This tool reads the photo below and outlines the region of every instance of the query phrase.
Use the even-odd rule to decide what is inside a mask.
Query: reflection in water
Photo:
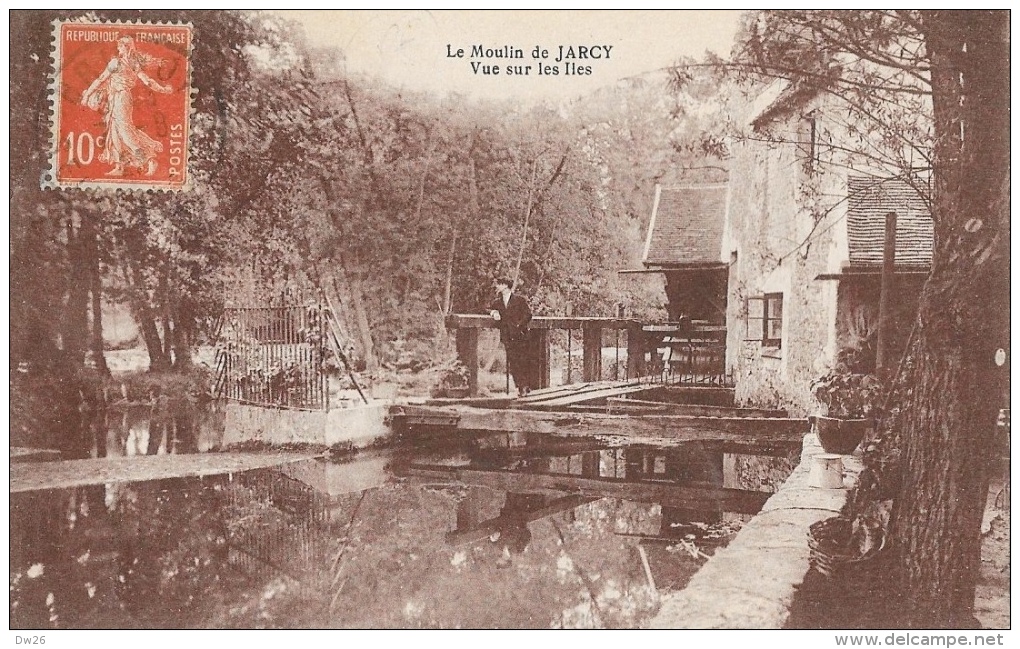
[[[105,457],[206,452],[219,446],[223,427],[223,412],[214,402],[201,407],[175,407],[160,401],[156,394],[151,402],[137,403],[123,401],[110,403],[102,412],[93,413],[89,433],[79,446],[62,450],[64,458]]]
[[[706,442],[680,444],[669,448],[605,447],[594,442],[535,435],[498,435],[452,445],[398,449],[386,455],[363,454],[345,465],[314,461],[226,476],[163,480],[11,495],[11,628],[346,627],[468,627],[472,628],[637,627],[656,611],[659,590],[681,588],[716,546],[723,545],[768,495],[757,490],[793,467],[789,450],[734,448]]]

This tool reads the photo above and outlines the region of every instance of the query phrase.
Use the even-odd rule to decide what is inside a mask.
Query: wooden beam
[[[609,397],[605,400],[613,408],[621,406],[641,407],[665,411],[671,414],[680,414],[690,416],[734,417],[771,418],[786,417],[788,411],[775,409],[743,408],[697,404],[683,404],[633,398]]]
[[[479,392],[478,371],[479,367],[478,356],[478,347],[479,333],[478,329],[457,329],[455,334],[457,355],[458,359],[468,368],[469,396],[477,396]]]
[[[884,380],[888,379],[890,361],[889,340],[892,334],[893,318],[891,306],[894,299],[895,279],[895,268],[897,213],[893,211],[888,213],[885,218],[885,231],[882,273],[881,277],[876,351],[876,370],[880,378]]]
[[[697,417],[678,415],[651,415],[637,416],[565,412],[551,412],[515,409],[491,410],[457,406],[434,408],[423,406],[400,406],[402,415],[459,415],[457,430],[463,432],[527,432],[553,434],[563,436],[613,435],[631,439],[653,438],[677,441],[753,441],[763,443],[779,443],[800,442],[809,429],[807,419],[726,417]]]
[[[473,469],[438,465],[413,465],[397,470],[401,475],[432,480],[445,480],[511,492],[534,492],[561,491],[587,498],[618,498],[637,502],[658,503],[665,506],[698,509],[710,509],[751,514],[757,513],[772,493],[701,485],[681,485],[657,482],[640,482],[559,474],[518,473],[507,471]]]
[[[509,408],[514,402],[514,398],[507,396],[495,396],[493,397],[471,397],[462,399],[454,398],[433,398],[427,399],[423,404],[427,406],[470,406],[482,408],[498,409]]]
[[[602,328],[598,324],[592,323],[586,323],[582,330],[583,332],[583,360],[582,381],[597,381],[601,380],[602,365]]]
[[[536,316],[531,320],[530,327],[534,329],[582,329],[586,326],[594,324],[604,329],[617,330],[625,330],[635,326],[640,327],[641,323],[636,320],[628,318],[582,317],[551,316]],[[466,328],[483,329],[498,329],[500,324],[487,315],[469,314],[451,314],[446,317],[445,324],[447,329],[462,329]]]
[[[551,383],[551,350],[549,342],[549,329],[537,329],[531,332],[533,339],[534,350],[538,385],[533,387],[540,388],[548,388]]]
[[[731,387],[692,385],[659,385],[648,393],[645,398],[666,402],[685,404],[695,404],[712,405],[732,407],[735,401],[735,389]]]
[[[508,447],[493,447],[477,449],[474,448],[467,452],[470,458],[483,462],[495,460],[505,462],[516,460],[557,457],[562,457],[613,449],[608,442],[576,437],[570,437],[536,436],[524,446]]]
[[[611,381],[602,381],[600,382],[587,382],[573,383],[539,389],[533,391],[526,397],[515,399],[519,403],[533,403],[568,395],[577,394],[583,392],[606,388],[618,384]]]
[[[646,337],[640,325],[636,325],[627,329],[627,378],[631,379],[644,376],[646,369],[645,355],[647,346],[646,341]]]

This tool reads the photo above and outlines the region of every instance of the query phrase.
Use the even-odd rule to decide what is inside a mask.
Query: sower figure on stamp
[[[534,371],[529,339],[529,327],[532,317],[532,313],[526,299],[512,292],[512,283],[504,278],[498,278],[493,282],[497,295],[490,307],[490,313],[494,320],[500,322],[501,341],[505,347],[508,370],[513,379],[519,396],[526,396],[534,386]]]
[[[93,110],[102,110],[106,126],[105,145],[99,159],[114,166],[106,175],[123,176],[125,165],[142,169],[147,176],[152,176],[157,168],[156,155],[163,151],[163,145],[136,126],[133,113],[133,90],[138,81],[155,92],[169,94],[173,91],[171,87],[159,83],[146,74],[144,67],[158,63],[159,59],[139,52],[132,37],[122,37],[117,42],[117,55],[111,59],[104,71],[90,85],[82,95],[81,104]]]

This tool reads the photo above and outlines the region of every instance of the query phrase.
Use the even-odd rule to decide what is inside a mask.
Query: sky
[[[336,46],[344,51],[349,72],[378,77],[395,86],[416,91],[431,91],[441,96],[451,91],[480,99],[500,100],[515,97],[524,101],[561,100],[575,97],[624,78],[668,66],[681,56],[701,56],[707,49],[726,56],[731,49],[740,11],[537,10],[526,11],[416,10],[376,10],[372,11],[283,11],[278,13],[303,25],[312,46]],[[485,50],[521,52],[523,59],[471,56],[475,45]],[[499,75],[484,74],[481,66],[499,66]],[[548,51],[548,58],[532,58],[536,46]],[[522,66],[508,71],[507,65]],[[549,74],[554,66],[559,74]]]

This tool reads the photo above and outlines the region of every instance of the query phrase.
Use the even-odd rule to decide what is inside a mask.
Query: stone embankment
[[[805,436],[800,463],[777,493],[766,502],[759,514],[746,524],[728,546],[718,551],[693,577],[685,589],[665,596],[658,613],[651,623],[652,628],[706,629],[710,628],[781,629],[789,615],[794,596],[809,570],[808,532],[810,525],[840,512],[863,466],[856,456],[843,456],[845,487],[841,489],[823,489],[810,486],[809,475],[814,456],[824,453],[812,432]]]

